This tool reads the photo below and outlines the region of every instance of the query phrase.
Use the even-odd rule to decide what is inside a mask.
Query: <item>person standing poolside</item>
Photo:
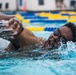
[[[65,3],[64,4],[64,0],[56,0],[56,6],[57,8],[63,10],[61,9],[66,9],[67,7]]]

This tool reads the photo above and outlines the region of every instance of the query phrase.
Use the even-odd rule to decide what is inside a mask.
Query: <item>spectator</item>
[[[56,7],[61,10],[62,9],[66,8],[66,3],[65,5],[64,0],[56,0]]]

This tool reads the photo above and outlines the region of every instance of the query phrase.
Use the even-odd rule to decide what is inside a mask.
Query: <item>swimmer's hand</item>
[[[10,19],[6,25],[6,27],[10,29],[10,33],[11,31],[13,33],[11,37],[10,38],[11,40],[16,38],[23,30],[24,29],[20,20],[16,18],[11,18],[13,19]]]
[[[42,48],[47,48],[52,47],[52,41],[50,40],[51,36],[50,34],[50,37],[46,40],[42,46]]]
[[[52,36],[50,34],[50,38],[49,36],[48,40],[45,41],[42,47],[43,48],[57,48],[60,44],[60,42],[56,42],[55,40],[51,40]]]
[[[59,43],[54,43],[50,40],[49,40],[45,41],[45,42],[42,47],[44,50],[45,48],[48,49],[59,48],[57,47],[61,44]]]
[[[42,48],[47,48],[52,47],[52,44],[50,40],[46,40],[43,45]]]

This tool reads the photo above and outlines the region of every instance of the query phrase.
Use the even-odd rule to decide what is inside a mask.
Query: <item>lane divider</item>
[[[68,19],[67,22],[71,22],[76,23],[76,19]]]
[[[31,31],[53,31],[57,28],[55,27],[27,27],[27,29],[29,29]]]
[[[24,20],[23,18],[22,23],[32,23],[37,22],[50,23],[63,23],[72,22],[76,22],[76,19],[72,19],[64,20],[47,20],[49,19],[45,20],[30,20],[28,19]]]
[[[39,22],[50,23],[66,23],[68,21],[66,20],[51,20],[45,19],[47,20],[42,19],[36,20],[37,19],[33,20],[30,20],[31,23],[35,22]]]
[[[67,20],[51,20],[45,19],[47,20],[43,19],[44,20],[40,19],[35,19],[31,20],[27,19],[26,20],[24,19],[23,18],[22,23],[31,23],[38,22],[51,23],[67,23]]]
[[[44,15],[44,17],[41,16],[35,16],[34,14],[33,16],[26,16],[25,17],[19,14],[16,14],[15,16],[22,21],[22,23],[44,22],[44,23],[67,23],[67,22],[76,22],[75,18],[76,19],[76,15],[71,15],[71,16],[61,16],[60,14],[49,14],[49,13],[46,14],[46,13],[41,14]],[[25,18],[27,18],[26,20]],[[47,15],[48,15],[48,16]],[[46,16],[47,16],[47,17]],[[31,19],[30,18],[31,18]]]
[[[25,20],[24,18],[22,21],[22,23],[30,23],[30,20],[28,19]]]

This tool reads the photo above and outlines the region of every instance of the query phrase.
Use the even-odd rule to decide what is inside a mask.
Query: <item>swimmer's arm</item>
[[[5,50],[9,52],[15,51],[15,48],[11,42]]]
[[[25,28],[18,37],[17,36],[13,43],[15,48],[16,49],[17,49],[16,46],[15,42],[19,42],[20,46],[17,48],[22,48],[26,46],[30,47],[29,46],[29,45],[42,44],[45,40],[41,37],[37,37],[29,30]],[[17,40],[16,41],[16,39],[17,39]],[[18,45],[17,44],[17,46],[18,46]]]
[[[38,43],[38,38],[29,30],[25,28],[22,32],[17,38],[18,38],[19,42],[21,45],[22,46],[29,45],[33,45]]]

